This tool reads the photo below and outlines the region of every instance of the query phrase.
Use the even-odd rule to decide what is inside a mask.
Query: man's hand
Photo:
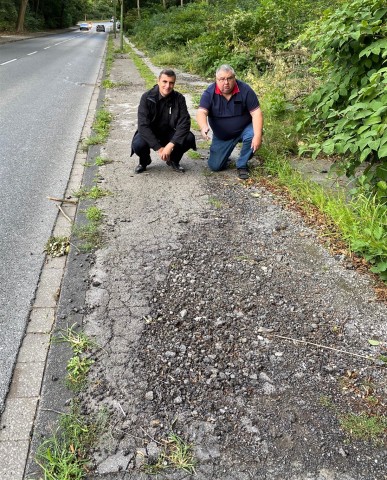
[[[160,157],[163,161],[168,161],[173,150],[174,146],[174,144],[170,142],[164,147],[161,147],[158,151],[158,153]]]
[[[253,140],[252,138],[251,148],[253,151],[253,153],[259,149],[262,143],[262,135],[254,135]]]
[[[197,120],[200,130],[202,136],[204,140],[209,140],[210,138],[208,134],[210,130],[208,124],[208,111],[204,109],[200,108],[199,108],[197,112]]]
[[[204,140],[208,140],[211,138],[208,135],[210,130],[209,129],[207,126],[202,128],[201,129],[200,131],[202,136]]]
[[[251,149],[253,150],[253,154],[255,151],[259,149],[262,143],[263,121],[263,117],[262,112],[260,108],[258,108],[258,109],[251,113],[254,134],[251,145]]]

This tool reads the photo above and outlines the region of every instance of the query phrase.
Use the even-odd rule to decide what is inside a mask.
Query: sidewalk
[[[119,86],[107,90],[104,105],[114,115],[109,139],[98,154],[112,161],[99,169],[98,186],[113,192],[96,203],[104,211],[103,234],[105,245],[94,256],[72,252],[68,260],[55,322],[55,330],[77,323],[98,344],[87,389],[79,395],[82,412],[91,418],[104,410],[108,415],[108,424],[93,452],[93,467],[86,477],[90,480],[194,479],[199,480],[385,480],[386,449],[380,444],[354,439],[340,427],[340,415],[372,410],[376,416],[385,411],[385,369],[376,360],[387,340],[387,306],[377,302],[371,280],[351,269],[342,259],[333,257],[319,245],[316,234],[295,214],[289,211],[280,199],[259,186],[241,184],[234,169],[211,175],[206,166],[207,149],[199,149],[200,159],[187,154],[182,161],[187,174],[177,174],[155,157],[146,174],[134,175],[136,157],[129,157],[130,140],[137,126],[137,106],[145,84],[128,55],[116,55],[109,79]],[[50,348],[42,394],[32,440],[32,451],[56,426],[57,413],[67,410],[71,395],[64,387],[66,348],[54,343]],[[156,463],[171,431],[193,444],[197,475],[161,468],[156,477],[144,474],[144,463]],[[178,72],[176,90],[202,89],[193,77]],[[31,453],[24,479],[41,478]],[[94,180],[94,172],[88,169],[82,182]],[[368,342],[371,338],[381,342],[375,347]],[[188,94],[191,116],[196,115]],[[372,394],[362,387],[372,384]],[[372,406],[371,396],[379,402]]]

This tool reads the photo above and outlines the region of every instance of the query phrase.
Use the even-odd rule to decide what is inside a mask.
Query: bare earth
[[[331,256],[319,243],[314,232],[279,199],[259,186],[246,186],[237,179],[234,168],[218,174],[209,174],[205,149],[201,159],[183,158],[186,174],[177,174],[155,157],[146,174],[133,175],[137,159],[130,156],[130,141],[136,128],[137,104],[146,87],[129,57],[118,54],[109,79],[122,85],[107,91],[105,104],[114,116],[110,137],[100,154],[114,162],[100,168],[100,185],[114,194],[97,202],[106,215],[103,228],[105,247],[98,251],[92,268],[83,321],[85,331],[98,343],[88,389],[80,395],[84,413],[94,414],[104,407],[109,413],[109,426],[93,453],[94,471],[89,474],[88,480],[196,479],[201,480],[379,480],[386,479],[386,437],[378,442],[355,439],[339,427],[343,414],[367,412],[386,414],[386,370],[382,361],[374,361],[387,347],[387,305],[377,301],[370,278],[355,271],[340,257]],[[193,445],[196,475],[177,469],[166,469],[151,477],[144,469],[144,464],[157,462],[165,440],[172,431]],[[177,91],[198,80],[186,75],[178,75]],[[371,346],[368,339],[380,340],[379,345]]]

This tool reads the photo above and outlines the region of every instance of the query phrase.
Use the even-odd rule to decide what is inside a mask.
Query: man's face
[[[170,77],[164,74],[162,74],[158,80],[159,91],[161,95],[165,97],[167,96],[173,91],[175,83],[176,78],[174,77]]]
[[[233,90],[235,85],[235,75],[233,74],[229,71],[220,71],[217,76],[216,79],[216,83],[219,89],[222,93],[223,94],[228,94],[232,93]]]

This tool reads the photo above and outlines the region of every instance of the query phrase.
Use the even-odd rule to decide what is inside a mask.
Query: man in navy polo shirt
[[[248,162],[261,145],[262,141],[263,117],[257,96],[249,85],[235,78],[235,73],[232,67],[228,65],[221,65],[216,72],[216,82],[210,85],[202,95],[197,114],[197,121],[204,139],[209,140],[208,132],[212,129],[213,135],[208,162],[209,168],[215,172],[226,168],[230,156],[236,145],[242,141],[242,147],[236,165],[240,179],[249,179]]]

